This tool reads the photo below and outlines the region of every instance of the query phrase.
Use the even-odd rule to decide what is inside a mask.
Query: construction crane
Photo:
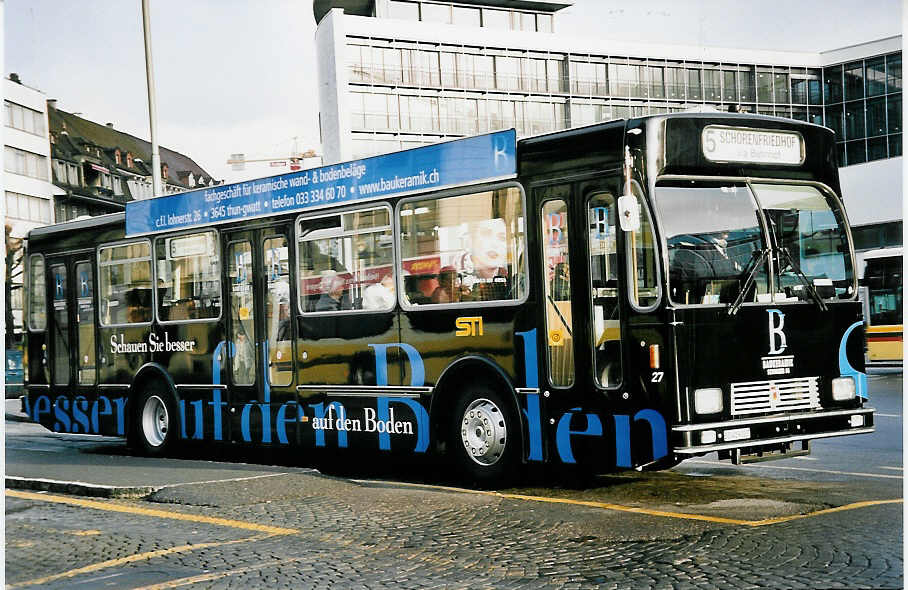
[[[263,162],[269,162],[271,166],[276,167],[284,166],[289,161],[291,171],[297,171],[302,169],[301,160],[319,157],[314,149],[311,149],[301,152],[293,148],[290,155],[265,158],[246,159],[244,154],[240,153],[231,155],[226,164],[232,165],[234,171],[240,171],[244,169],[246,163]]]

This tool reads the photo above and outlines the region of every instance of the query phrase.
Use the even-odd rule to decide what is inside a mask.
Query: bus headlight
[[[695,390],[694,395],[694,409],[697,414],[713,414],[721,412],[723,409],[722,389],[718,388],[705,388]]]
[[[845,401],[855,398],[856,389],[855,382],[853,377],[848,376],[832,379],[832,396],[834,401]]]

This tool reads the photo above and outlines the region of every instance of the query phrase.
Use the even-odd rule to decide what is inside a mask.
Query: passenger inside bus
[[[450,266],[446,266],[441,269],[438,276],[438,286],[431,295],[431,303],[447,303],[458,302],[462,300],[462,295],[460,279],[458,278],[456,270]]]
[[[135,288],[129,290],[126,295],[127,313],[126,323],[142,323],[151,321],[150,290]]]
[[[345,296],[345,282],[343,278],[335,274],[324,276],[321,282],[320,287],[321,295],[316,304],[314,311],[318,312],[331,311],[339,311],[343,309],[350,309],[350,305]]]

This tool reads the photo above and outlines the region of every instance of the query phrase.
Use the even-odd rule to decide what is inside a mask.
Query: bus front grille
[[[739,383],[731,384],[731,415],[735,416],[771,412],[788,411],[820,408],[818,377],[797,378]]]

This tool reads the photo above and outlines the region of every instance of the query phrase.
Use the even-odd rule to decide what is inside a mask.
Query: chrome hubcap
[[[506,445],[507,431],[505,419],[500,409],[494,403],[487,399],[478,399],[469,405],[465,411],[462,421],[461,428],[462,441],[469,456],[477,463],[484,466],[494,465],[501,457]]]
[[[159,397],[153,394],[145,402],[142,414],[142,426],[145,439],[150,446],[157,447],[163,444],[166,438],[169,426],[169,417],[165,402]]]

